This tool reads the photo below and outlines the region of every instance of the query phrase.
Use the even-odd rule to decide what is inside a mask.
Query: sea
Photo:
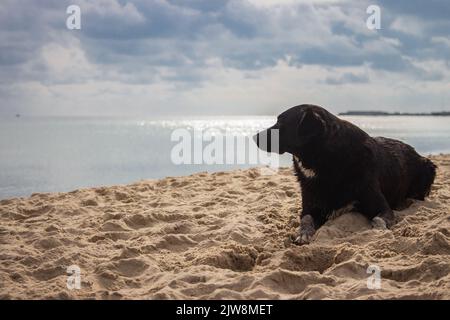
[[[221,171],[252,167],[263,164],[230,159],[211,163],[202,159],[208,144],[225,136],[241,137],[245,138],[246,144],[236,144],[233,149],[236,154],[247,154],[250,160],[253,150],[250,136],[274,123],[277,117],[263,116],[180,118],[174,119],[142,119],[63,117],[21,117],[0,117],[0,199],[29,196],[33,193],[54,192],[64,192],[81,188],[133,183],[140,180],[155,179],[171,176],[182,176],[204,171],[209,172]],[[422,155],[450,153],[450,117],[430,116],[341,116],[345,119],[357,125],[373,136],[383,136],[398,139],[412,145]],[[280,165],[291,165],[290,155],[283,155],[280,159]],[[180,148],[189,142],[193,143],[192,149],[179,153]],[[180,163],[179,155],[187,156],[193,160]]]

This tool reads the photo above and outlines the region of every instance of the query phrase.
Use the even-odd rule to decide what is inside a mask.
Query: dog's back
[[[383,193],[392,208],[402,207],[407,198],[422,200],[428,195],[436,173],[436,166],[428,159],[421,156],[410,146],[400,141],[382,137],[373,138],[377,145],[378,152],[376,152],[377,171],[379,169],[379,182]]]
[[[421,158],[417,166],[416,174],[408,192],[408,197],[413,199],[424,200],[426,196],[428,196],[431,190],[431,185],[433,184],[436,174],[436,165],[430,160],[425,158]]]

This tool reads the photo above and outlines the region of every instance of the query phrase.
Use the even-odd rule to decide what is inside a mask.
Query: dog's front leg
[[[303,211],[300,218],[300,222],[299,233],[298,237],[294,240],[294,243],[298,245],[302,245],[309,244],[312,238],[316,231],[323,223],[320,219],[314,218],[316,216],[312,213],[307,213]]]
[[[383,194],[378,190],[369,189],[364,193],[363,193],[360,199],[361,210],[363,214],[371,220],[372,227],[378,229],[383,229],[390,228],[394,224],[395,218],[394,214]]]

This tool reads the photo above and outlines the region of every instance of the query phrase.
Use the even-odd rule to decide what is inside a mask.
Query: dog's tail
[[[436,170],[437,166],[430,160],[426,158],[421,158],[417,171],[415,178],[412,183],[410,190],[410,198],[420,200],[424,200],[430,193],[432,184],[433,184],[436,174]]]

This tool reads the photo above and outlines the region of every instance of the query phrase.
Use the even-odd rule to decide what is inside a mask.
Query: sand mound
[[[192,176],[140,182],[127,186],[103,187],[56,194],[35,194],[27,199],[0,200],[0,298],[54,298],[145,299],[194,298],[219,299],[280,298],[284,299],[361,298],[414,298],[437,299],[450,298],[450,156],[439,156],[434,159],[439,165],[438,177],[430,198],[424,202],[414,202],[408,209],[396,212],[398,223],[389,231],[372,230],[368,221],[357,213],[349,213],[330,221],[319,230],[310,245],[299,247],[289,241],[298,227],[298,214],[301,204],[298,186],[289,168],[281,169],[277,175],[266,176],[256,169],[211,174],[201,173]],[[80,268],[81,289],[67,289],[67,268],[74,265]],[[381,289],[367,288],[368,267],[372,265],[378,266],[381,272]]]

